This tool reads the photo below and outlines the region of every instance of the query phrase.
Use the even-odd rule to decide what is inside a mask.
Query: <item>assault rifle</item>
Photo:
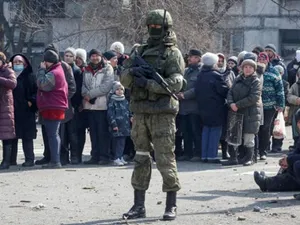
[[[169,89],[169,85],[168,84],[159,73],[157,73],[155,69],[149,64],[136,52],[135,57],[133,62],[133,66],[136,67],[141,67],[143,68],[145,72],[143,73],[146,75],[144,75],[147,79],[151,79],[157,82],[170,96],[177,100],[178,100],[177,96]]]

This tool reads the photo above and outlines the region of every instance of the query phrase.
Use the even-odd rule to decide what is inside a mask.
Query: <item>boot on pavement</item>
[[[163,220],[175,220],[177,212],[176,200],[177,192],[173,191],[169,192],[167,192],[166,206],[164,215],[163,216]]]
[[[6,145],[3,145],[3,160],[0,165],[0,170],[9,169],[10,165],[11,157],[12,145],[10,144]]]
[[[224,166],[227,166],[238,165],[237,152],[237,151],[234,147],[234,146],[229,145],[228,148],[229,153],[230,157],[229,160],[222,162],[223,167]]]
[[[130,210],[126,213],[123,214],[123,219],[131,219],[144,218],[146,217],[145,202],[145,195],[146,191],[144,190],[134,190],[134,204]]]

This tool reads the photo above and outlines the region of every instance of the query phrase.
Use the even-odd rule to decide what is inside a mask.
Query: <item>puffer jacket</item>
[[[107,63],[102,62],[100,66],[95,72],[89,64],[85,69],[83,75],[82,96],[89,96],[90,100],[89,102],[83,100],[83,108],[86,110],[107,110],[107,97],[113,85],[114,79],[114,71],[111,65]]]
[[[13,90],[16,87],[17,83],[15,75],[13,71],[5,66],[4,66],[0,68],[0,140],[7,140],[15,138],[14,111]]]
[[[257,134],[259,130],[261,123],[261,112],[260,108],[262,103],[261,98],[262,89],[260,80],[255,72],[252,76],[246,77],[242,74],[237,77],[233,84],[232,88],[229,90],[227,98],[229,108],[231,104],[235,103],[238,109],[237,113],[244,114],[243,121],[243,133]]]

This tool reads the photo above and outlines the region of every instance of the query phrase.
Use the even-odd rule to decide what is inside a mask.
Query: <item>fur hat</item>
[[[66,49],[64,53],[67,54],[65,53],[70,53],[74,56],[72,57],[76,57],[76,52],[75,48],[71,47],[70,47]]]
[[[117,81],[116,81],[113,83],[112,92],[115,93],[117,89],[122,88],[124,90],[125,89],[123,85],[119,82]]]
[[[230,61],[236,64],[237,66],[238,58],[236,56],[232,56],[228,58],[230,59],[227,60],[227,62],[231,62]]]
[[[96,49],[92,49],[89,53],[89,57],[90,57],[94,54],[101,56],[102,55],[100,51]]]
[[[76,57],[81,58],[79,59],[83,59],[82,60],[85,64],[87,60],[87,54],[86,50],[81,48],[77,48],[75,52],[76,52]]]
[[[59,57],[57,53],[55,51],[51,50],[47,50],[44,54],[44,61],[46,62],[53,63],[57,63],[59,61]]]
[[[257,68],[257,64],[254,60],[250,59],[246,59],[244,60],[243,61],[241,65],[242,69],[245,65],[249,65],[253,67],[254,67],[255,72]]]
[[[276,54],[277,50],[275,45],[273,44],[268,44],[265,48],[265,50],[270,50]]]
[[[202,57],[202,61],[203,65],[208,66],[215,66],[213,65],[217,64],[218,60],[218,55],[210,52],[205,53]]]
[[[111,51],[108,51],[104,53],[103,54],[103,55],[107,60],[111,60],[110,59],[117,56],[117,54],[113,51],[109,50]]]
[[[278,72],[279,74],[283,74],[284,73],[284,69],[281,65],[277,65],[274,67]]]
[[[124,49],[125,51],[124,45],[120,42],[115,42],[111,45],[110,50],[111,50],[121,54],[124,54]]]

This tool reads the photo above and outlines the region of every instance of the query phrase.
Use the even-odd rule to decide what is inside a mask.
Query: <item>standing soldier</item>
[[[124,64],[125,70],[122,72],[121,81],[123,85],[131,90],[131,102],[130,109],[134,115],[132,131],[132,137],[136,150],[136,154],[134,159],[135,165],[131,182],[134,189],[134,205],[129,211],[123,215],[123,219],[129,219],[142,218],[146,216],[144,203],[145,201],[145,193],[149,186],[151,175],[151,161],[150,152],[154,149],[156,164],[163,178],[163,191],[167,193],[166,205],[165,212],[163,216],[164,220],[174,220],[176,217],[176,194],[180,187],[177,172],[177,168],[174,151],[175,146],[175,118],[179,108],[179,102],[173,97],[153,79],[148,79],[144,76],[149,72],[144,66],[138,66],[135,62],[136,57],[140,56],[162,76],[172,92],[177,93],[182,89],[183,83],[184,61],[181,53],[176,44],[176,36],[172,29],[173,23],[171,16],[167,11],[161,10],[150,11],[146,19],[146,24],[148,28],[149,38],[146,45],[139,46],[136,50]]]

